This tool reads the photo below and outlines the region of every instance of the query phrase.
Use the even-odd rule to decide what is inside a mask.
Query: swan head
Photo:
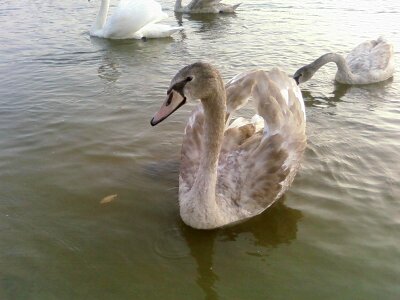
[[[315,72],[308,66],[310,65],[306,65],[297,70],[293,76],[293,78],[296,82],[298,85],[307,81],[312,78]]]
[[[173,78],[167,91],[167,96],[158,112],[154,116],[151,120],[151,125],[154,126],[164,120],[188,101],[193,100],[202,99],[202,101],[207,101],[214,92],[216,87],[224,86],[218,71],[208,63],[201,62],[197,62],[181,69]]]

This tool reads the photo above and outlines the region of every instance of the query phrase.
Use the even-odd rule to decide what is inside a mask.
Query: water
[[[161,125],[151,128],[148,122],[162,101],[171,78],[182,66],[201,59],[209,61],[219,68],[225,80],[246,69],[279,66],[291,74],[301,66],[329,50],[345,54],[362,41],[384,35],[394,43],[397,57],[400,50],[399,20],[400,5],[397,0],[375,1],[275,1],[248,0],[244,2],[235,16],[183,16],[181,22],[186,30],[170,39],[144,41],[109,41],[89,38],[88,31],[97,13],[99,1],[23,1],[3,0],[0,5],[0,100],[0,299],[400,299],[400,206],[399,202],[400,102],[400,76],[397,70],[393,80],[363,87],[349,87],[333,83],[335,66],[325,66],[310,82],[302,86],[307,112],[308,146],[302,167],[291,189],[275,206],[259,217],[231,228],[209,232],[194,231],[181,223],[177,205],[177,170],[182,132],[193,104],[186,105]],[[160,1],[171,17],[164,23],[175,24],[181,21],[172,12],[173,0]],[[104,197],[117,194],[116,199],[106,204],[99,203]]]

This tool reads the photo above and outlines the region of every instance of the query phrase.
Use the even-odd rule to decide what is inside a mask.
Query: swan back
[[[393,46],[381,37],[376,40],[372,40],[361,43],[348,54],[346,58],[346,62],[351,72],[352,73],[359,78],[358,82],[353,82],[356,84],[370,83],[383,81],[391,77],[394,72],[394,63]],[[340,72],[339,70],[336,76],[338,82],[343,82]]]

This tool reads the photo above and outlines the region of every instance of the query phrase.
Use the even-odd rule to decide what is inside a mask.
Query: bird
[[[182,0],[176,0],[174,11],[180,13],[234,13],[241,3],[234,5],[230,5],[221,3],[220,4],[221,0],[193,0],[186,6],[182,7]]]
[[[182,68],[173,78],[167,91],[167,96],[160,109],[153,117],[150,122],[152,126],[159,124],[188,101],[200,99],[200,103],[194,109],[185,128],[181,151],[179,182],[179,205],[180,215],[184,223],[196,229],[213,229],[243,221],[261,213],[281,197],[291,184],[300,166],[301,158],[306,146],[306,119],[304,103],[300,90],[293,79],[278,68],[274,68],[269,71],[253,70],[242,73],[231,79],[225,86],[218,70],[209,63],[200,61]],[[255,104],[257,113],[250,120],[240,117],[232,121],[233,114],[248,102],[250,96]]]
[[[153,0],[120,0],[120,1],[113,14],[107,19],[108,10],[110,4],[110,0],[102,0],[97,18],[90,31],[91,36],[110,39],[136,39],[157,38],[168,37],[183,28],[179,26],[172,26],[156,23],[166,18],[167,14],[163,12],[159,3]]]
[[[297,70],[293,76],[298,84],[305,82],[312,78],[316,71],[324,65],[330,62],[334,62],[337,66],[337,72],[335,78],[336,81],[343,84],[356,85],[369,84],[386,80],[392,77],[394,72],[394,63],[393,46],[382,37],[377,39],[363,42],[351,51],[345,59],[342,55],[335,53],[328,53],[320,57],[313,62]]]

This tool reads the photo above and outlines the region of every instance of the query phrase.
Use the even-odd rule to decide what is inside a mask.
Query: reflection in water
[[[121,73],[119,70],[119,64],[115,61],[116,59],[109,53],[108,53],[103,57],[101,65],[98,68],[98,75],[100,78],[112,83],[116,82],[121,75]]]
[[[175,17],[179,25],[183,27],[184,19],[190,22],[196,23],[201,25],[198,29],[199,32],[206,32],[215,28],[225,27],[229,27],[231,22],[230,21],[231,18],[235,18],[237,16],[234,14],[191,14],[175,13]]]
[[[101,55],[101,60],[98,69],[98,76],[105,81],[112,84],[116,83],[121,76],[122,75],[121,68],[125,66],[127,62],[132,62],[139,61],[144,64],[146,64],[146,60],[158,55],[158,52],[166,51],[164,46],[168,45],[174,41],[171,37],[167,38],[158,39],[138,40],[134,39],[116,40],[98,38],[94,37],[90,37],[91,44],[96,47]]]
[[[336,106],[339,102],[343,101],[343,97],[348,93],[355,90],[367,92],[375,94],[384,93],[392,83],[393,81],[393,77],[384,81],[372,84],[364,85],[350,85],[337,83],[335,80],[334,85],[334,89],[329,96],[313,96],[313,93],[309,90],[302,89],[302,93],[305,103],[306,107],[314,107],[327,106],[332,107]]]
[[[213,257],[215,237],[216,238],[218,234],[217,230],[208,231],[192,229],[181,222],[180,227],[181,233],[190,249],[191,256],[195,259],[197,266],[197,270],[198,276],[196,281],[199,286],[204,292],[206,296],[205,299],[210,300],[218,299],[218,295],[213,284],[219,279],[213,270]]]
[[[250,232],[254,237],[254,244],[258,246],[267,247],[273,247],[283,243],[288,243],[296,238],[297,230],[297,222],[303,217],[299,210],[288,207],[284,204],[284,197],[265,212],[239,225],[223,229],[220,233],[224,238],[224,240],[234,241],[241,233]]]
[[[154,74],[148,68],[149,64],[151,65],[155,58],[163,54],[170,45],[174,43],[174,39],[170,37],[169,38],[141,40],[132,39],[120,40],[113,40],[91,37],[90,41],[97,51],[95,52],[98,57],[95,62],[98,66],[97,74],[105,83],[106,93],[111,94],[116,92],[120,93],[122,89],[121,81],[125,78],[123,75],[131,77],[129,82],[139,82],[147,81],[154,78]],[[115,91],[117,80],[119,84]],[[160,69],[156,66],[155,70]]]
[[[218,276],[213,272],[213,260],[214,244],[217,237],[221,237],[220,242],[231,241],[235,241],[241,234],[250,233],[254,236],[254,244],[266,248],[274,247],[282,243],[288,243],[296,238],[298,221],[302,218],[302,214],[299,210],[287,207],[284,203],[283,198],[272,207],[262,214],[247,221],[233,226],[221,229],[208,231],[193,229],[180,222],[179,228],[190,250],[190,254],[196,260],[198,274],[197,283],[206,294],[205,299],[210,300],[218,299],[218,295],[213,284],[218,280]],[[246,253],[249,255],[255,255],[251,253]]]
[[[102,39],[94,37],[90,37],[92,44],[98,47],[104,52],[102,56],[101,63],[97,71],[99,78],[103,79],[109,83],[115,83],[121,75],[120,68],[118,60],[110,49],[108,49],[113,43],[106,39]]]
[[[331,94],[331,95],[327,97],[325,96],[313,96],[312,92],[308,90],[302,90],[302,93],[306,107],[313,107],[328,106],[332,107],[337,105],[337,103],[342,101],[342,99],[351,87],[350,85],[346,85],[335,83],[334,89]]]

